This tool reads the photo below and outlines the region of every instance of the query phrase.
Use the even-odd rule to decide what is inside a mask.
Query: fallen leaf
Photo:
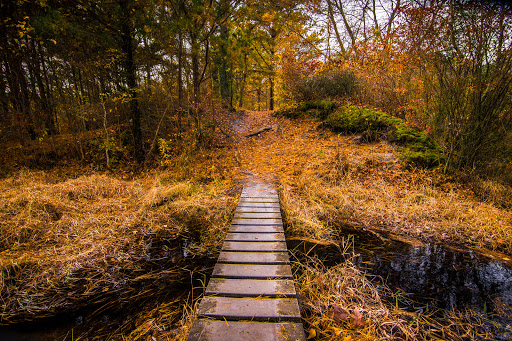
[[[362,313],[358,310],[360,309],[356,307],[354,310],[352,323],[355,328],[362,328],[364,327],[366,323],[364,322]]]
[[[333,330],[335,335],[338,336],[340,336],[341,332],[342,334],[342,329],[334,327],[332,327]]]
[[[313,338],[316,337],[317,334],[315,329],[313,328],[312,328],[309,330],[309,334],[307,338],[308,340]]]
[[[349,312],[340,306],[336,304],[333,305],[332,317],[338,322],[346,320],[349,316]]]

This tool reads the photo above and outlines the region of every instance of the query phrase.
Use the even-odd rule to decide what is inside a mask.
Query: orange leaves
[[[333,307],[333,309],[331,313],[334,320],[338,322],[346,321],[350,316],[349,312],[343,308],[336,304],[334,304]]]
[[[330,315],[335,321],[339,323],[344,322],[349,322],[352,327],[357,329],[365,327],[367,323],[365,321],[362,313],[358,307],[354,308],[351,314],[347,309],[346,309],[336,304],[333,304],[331,312],[330,310]]]
[[[352,319],[352,325],[356,328],[363,328],[366,324],[366,323],[363,319],[363,315],[360,311],[358,307],[356,307],[353,312]]]

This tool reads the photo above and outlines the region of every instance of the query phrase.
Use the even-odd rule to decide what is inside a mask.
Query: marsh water
[[[88,334],[86,339],[91,336],[91,331],[97,330],[107,334],[125,326],[128,330],[134,327],[137,314],[146,309],[154,307],[157,303],[172,302],[178,310],[182,312],[184,306],[203,293],[203,283],[207,282],[216,260],[208,257],[195,257],[188,248],[201,241],[201,234],[195,233],[185,238],[180,237],[170,240],[156,236],[150,241],[146,241],[148,246],[146,264],[139,265],[149,272],[162,271],[162,275],[156,278],[152,278],[127,285],[124,293],[112,293],[107,304],[103,301],[100,306],[94,304],[90,305],[83,305],[77,304],[74,308],[67,311],[59,312],[53,316],[41,319],[35,317],[32,321],[0,326],[0,341],[25,341],[74,340],[86,331]]]
[[[309,257],[319,258],[327,268],[349,259],[377,284],[384,284],[396,293],[395,297],[406,297],[407,299],[397,303],[404,309],[419,312],[442,312],[448,310],[461,310],[470,309],[483,314],[494,320],[500,320],[499,316],[495,315],[496,302],[512,307],[512,268],[504,262],[480,255],[476,252],[455,250],[439,244],[427,244],[417,246],[395,240],[384,235],[354,230],[343,230],[339,237],[351,246],[344,253],[339,246],[326,246],[299,240],[288,240],[288,247],[295,258],[302,262],[307,262]],[[187,281],[159,283],[160,288],[154,292],[166,292],[170,295],[184,295],[184,301],[191,292],[191,287],[198,287],[208,279],[215,261],[211,259],[195,259],[188,253],[188,245],[197,241],[195,237],[179,240],[178,248],[160,243],[153,243],[150,255],[157,268],[165,269],[173,265],[187,265],[189,275],[192,268],[196,269],[193,278],[188,277]],[[71,331],[90,327],[90,316],[87,309],[78,309],[59,317],[40,322],[8,327],[0,327],[0,340],[18,341],[29,340],[72,340]],[[127,318],[121,312],[114,310],[95,316],[96,323],[113,324],[120,323]],[[509,325],[511,321],[499,321]],[[197,266],[202,270],[197,272]]]
[[[504,262],[483,256],[473,251],[454,250],[442,245],[430,243],[418,246],[369,233],[355,230],[342,232],[340,238],[351,242],[347,252],[343,253],[337,246],[325,246],[298,240],[290,240],[287,245],[301,262],[307,261],[307,257],[317,257],[328,267],[349,259],[377,283],[385,284],[394,292],[407,297],[409,303],[402,308],[418,311],[433,310],[461,310],[468,309],[485,314],[494,312],[496,301],[506,305],[512,305],[512,268]]]

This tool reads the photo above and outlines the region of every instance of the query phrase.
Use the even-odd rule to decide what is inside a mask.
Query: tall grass
[[[462,191],[458,191],[449,183],[444,184],[433,182],[435,174],[427,171],[420,175],[417,170],[397,172],[382,162],[372,159],[359,164],[351,163],[339,153],[333,153],[326,162],[319,164],[312,164],[297,171],[297,177],[283,179],[284,184],[281,189],[282,202],[290,233],[315,238],[328,238],[334,235],[331,222],[340,222],[367,228],[383,229],[425,240],[440,238],[446,242],[464,245],[482,246],[512,256],[512,211],[498,207],[491,202],[480,201]]]
[[[231,186],[226,182],[175,181],[173,173],[162,172],[136,180],[127,181],[96,174],[69,179],[62,179],[50,173],[23,171],[0,181],[0,290],[3,306],[0,316],[0,324],[8,324],[55,316],[87,307],[101,311],[115,310],[120,307],[140,304],[143,311],[137,314],[136,321],[128,323],[114,335],[135,340],[148,333],[145,328],[152,328],[152,333],[156,333],[155,328],[171,321],[183,327],[187,322],[180,322],[183,312],[175,297],[169,296],[169,288],[185,281],[188,283],[195,266],[193,261],[185,261],[185,257],[210,257],[218,250],[235,204],[235,192],[226,192]],[[170,335],[171,331],[167,327],[155,335]],[[92,326],[90,332],[102,326]]]

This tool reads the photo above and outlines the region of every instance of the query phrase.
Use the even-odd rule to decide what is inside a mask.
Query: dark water
[[[176,270],[171,276],[137,282],[126,289],[127,295],[133,295],[139,292],[146,292],[150,293],[126,303],[127,299],[122,297],[124,293],[111,295],[110,307],[97,313],[99,306],[78,305],[74,310],[59,313],[55,316],[42,319],[35,317],[33,321],[0,326],[0,341],[22,341],[75,340],[82,332],[93,329],[98,326],[104,327],[111,326],[113,332],[137,314],[146,306],[151,307],[156,301],[161,302],[167,299],[173,301],[178,297],[185,305],[193,298],[203,293],[202,284],[207,282],[215,263],[215,258],[195,257],[189,252],[189,247],[196,243],[200,242],[200,234],[194,234],[190,236],[172,239],[159,236],[148,237],[146,255],[145,263],[140,266],[147,272],[153,271]],[[104,300],[101,305],[105,304]]]
[[[423,246],[415,246],[383,237],[379,238],[371,234],[357,231],[349,231],[339,237],[353,240],[353,245],[349,250],[349,254],[343,255],[339,248],[334,246],[323,246],[300,241],[289,241],[288,245],[299,259],[307,254],[322,259],[325,265],[330,266],[343,262],[349,257],[357,266],[378,283],[384,283],[395,292],[401,292],[414,302],[409,308],[416,310],[427,310],[439,309],[448,310],[469,308],[480,313],[491,313],[495,308],[495,302],[498,300],[507,305],[512,305],[512,268],[503,262],[482,256],[472,251],[464,252],[455,251],[444,246],[436,244],[427,244]]]

